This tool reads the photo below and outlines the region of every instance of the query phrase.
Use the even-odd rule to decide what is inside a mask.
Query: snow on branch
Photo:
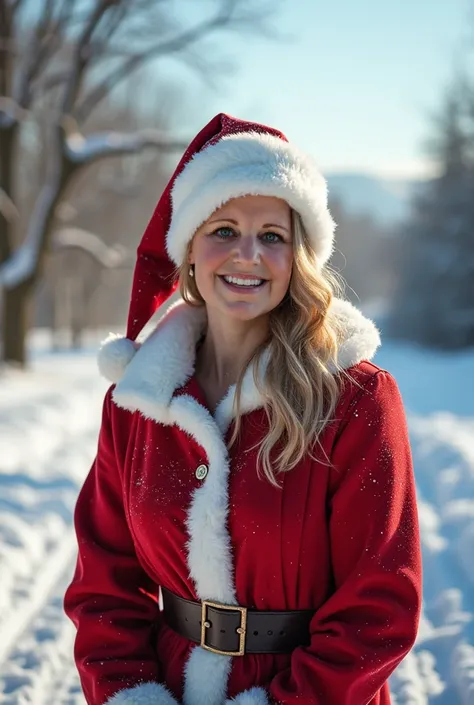
[[[58,197],[58,188],[56,183],[52,182],[44,185],[35,204],[24,241],[7,260],[0,265],[0,287],[11,289],[27,281],[34,276],[42,247],[46,229],[45,224],[48,220]]]
[[[187,140],[170,139],[165,132],[154,129],[144,129],[131,133],[124,133],[113,131],[101,132],[85,136],[78,131],[69,132],[65,134],[64,149],[66,157],[75,165],[87,164],[104,157],[111,156],[119,156],[137,153],[148,147],[154,147],[163,151],[183,151],[187,145]]]
[[[32,242],[18,248],[10,258],[0,266],[0,286],[6,288],[10,289],[26,280],[32,275],[35,270],[37,259],[37,251]]]
[[[133,264],[133,258],[131,253],[123,246],[119,244],[109,246],[97,235],[84,229],[71,227],[58,230],[55,234],[53,240],[53,251],[61,251],[65,249],[78,249],[87,253],[103,267],[109,269],[128,266]]]

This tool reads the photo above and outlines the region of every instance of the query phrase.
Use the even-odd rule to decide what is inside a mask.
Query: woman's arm
[[[158,589],[139,564],[125,516],[122,497],[122,483],[115,452],[110,413],[112,403],[110,389],[105,398],[97,456],[80,492],[75,511],[75,525],[79,549],[75,575],[65,594],[64,610],[77,627],[74,655],[86,700],[89,705],[132,705],[152,702],[156,705],[175,705],[176,701],[160,682],[160,671],[157,657],[152,645],[153,631],[159,617],[159,610],[156,597]]]
[[[357,395],[349,410],[341,432],[334,446],[330,511],[330,534],[332,562],[335,580],[335,593],[316,611],[310,626],[311,646],[297,648],[292,654],[290,667],[277,674],[265,688],[257,687],[241,693],[227,702],[242,705],[266,705],[277,702],[287,705],[365,705],[370,702],[414,643],[419,621],[421,597],[421,561],[415,487],[405,414],[396,381],[387,373],[379,370]]]

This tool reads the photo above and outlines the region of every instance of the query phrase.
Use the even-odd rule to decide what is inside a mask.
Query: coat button
[[[202,464],[197,467],[197,468],[195,472],[195,475],[198,480],[202,480],[206,477],[208,472],[208,468],[206,464]]]

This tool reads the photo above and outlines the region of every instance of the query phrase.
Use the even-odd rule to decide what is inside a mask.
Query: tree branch
[[[28,116],[28,111],[25,110],[12,99],[6,96],[0,96],[0,129],[6,129],[23,120]]]
[[[14,98],[18,104],[25,108],[29,107],[31,100],[31,83],[34,77],[41,69],[47,56],[44,45],[51,41],[48,37],[48,31],[51,20],[55,0],[45,0],[45,4],[32,37],[28,43],[27,55],[25,60],[24,65],[18,75],[13,93]]]
[[[23,2],[23,0],[13,0],[13,1],[11,4],[13,12],[14,13],[15,13],[19,10],[21,5]]]
[[[237,0],[226,0],[223,7],[210,19],[206,20],[170,39],[151,46],[146,50],[128,57],[120,66],[113,69],[106,78],[95,87],[90,92],[79,105],[74,112],[76,118],[80,123],[87,118],[95,107],[117,84],[125,79],[135,70],[149,60],[178,52],[195,43],[207,35],[223,27],[229,27]],[[236,18],[236,24],[248,23],[250,18]]]
[[[19,218],[19,213],[13,201],[10,197],[4,190],[0,188],[0,212],[7,221],[11,222]]]
[[[73,106],[79,90],[83,76],[84,71],[91,57],[89,50],[89,44],[93,33],[104,14],[114,5],[119,4],[122,0],[98,0],[98,1],[87,22],[77,42],[73,57],[70,79],[65,90],[61,108],[64,115],[72,113]]]
[[[121,245],[117,244],[111,247],[104,243],[102,239],[97,235],[84,229],[71,227],[58,230],[53,237],[53,251],[58,252],[67,249],[77,249],[87,253],[104,268],[109,269],[115,269],[121,267],[133,266],[134,256],[128,249]]]
[[[89,164],[105,157],[112,156],[122,156],[137,153],[148,147],[154,147],[165,152],[183,151],[188,144],[188,140],[174,140],[167,137],[166,133],[152,129],[145,129],[132,133],[123,133],[111,131],[84,136],[78,131],[66,133],[64,143],[65,156],[74,165]]]

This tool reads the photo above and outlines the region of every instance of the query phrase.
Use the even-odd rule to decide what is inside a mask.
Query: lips
[[[261,284],[252,286],[246,285],[233,284],[228,282],[224,279],[224,275],[218,275],[224,286],[233,291],[240,292],[245,292],[252,293],[257,291],[263,288],[267,282],[267,280],[262,280]],[[260,277],[252,277],[254,280]],[[238,276],[236,275],[227,275],[230,276]],[[243,279],[246,277],[242,277]]]

